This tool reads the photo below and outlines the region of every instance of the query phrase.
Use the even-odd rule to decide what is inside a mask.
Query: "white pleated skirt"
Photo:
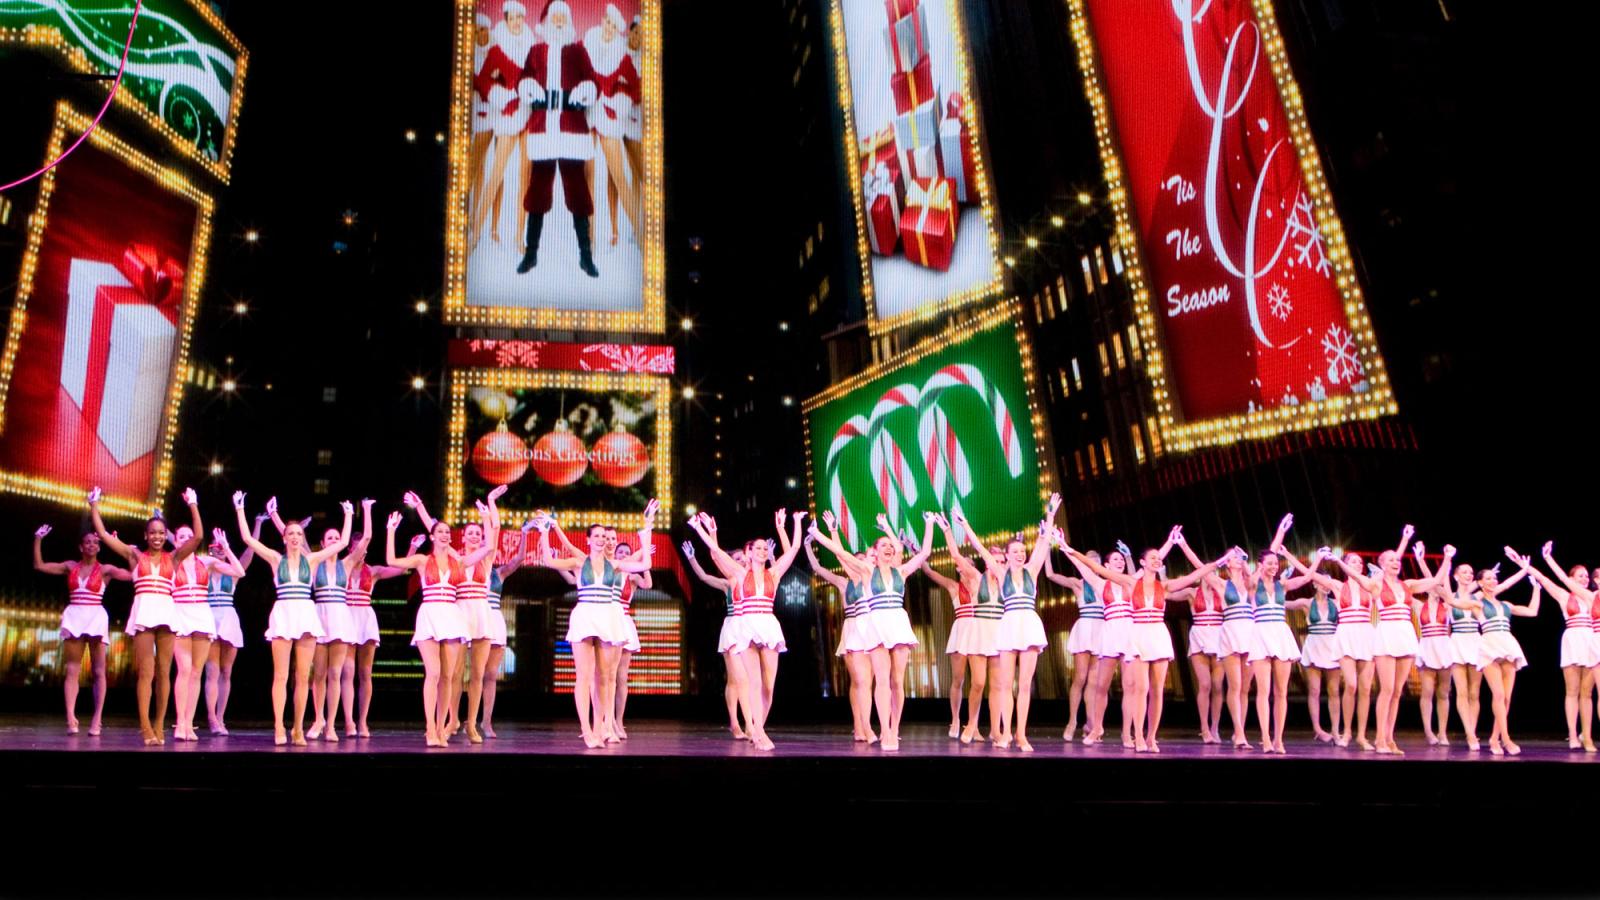
[[[1591,629],[1587,627],[1569,627],[1564,630],[1560,647],[1560,663],[1563,668],[1570,666],[1592,667],[1600,663],[1600,645]]]
[[[1135,622],[1130,631],[1131,644],[1129,658],[1147,662],[1171,660],[1176,656],[1169,629],[1164,622]]]
[[[1453,643],[1449,635],[1423,637],[1418,642],[1417,664],[1422,668],[1438,671],[1450,669],[1457,661]]]
[[[469,641],[489,640],[491,636],[489,619],[491,615],[498,615],[498,611],[491,610],[488,599],[482,598],[458,599],[457,604],[463,617]]]
[[[1191,626],[1188,633],[1188,651],[1187,655],[1191,656],[1203,654],[1216,656],[1221,654],[1222,625],[1205,625],[1203,626]]]
[[[866,615],[862,614],[845,618],[841,631],[840,639],[835,656],[843,656],[848,653],[867,652],[883,646],[883,641]]]
[[[995,641],[995,645],[1000,652],[1019,652],[1029,650],[1043,650],[1048,644],[1047,638],[1042,620],[1034,609],[1023,608],[1005,611],[1000,619]]]
[[[1238,619],[1224,622],[1220,627],[1221,631],[1218,644],[1218,656],[1249,655],[1256,626],[1253,620]]]
[[[265,635],[268,640],[285,639],[293,641],[306,636],[321,637],[323,633],[321,623],[312,599],[276,599],[269,614],[269,621]]]
[[[419,603],[415,623],[414,634],[410,643],[414,646],[425,640],[439,642],[462,641],[466,639],[465,622],[455,602],[435,601]]]
[[[624,650],[631,653],[638,653],[642,649],[637,628],[637,624],[634,617],[625,613],[623,617],[623,621],[627,634],[627,639],[623,646]],[[489,639],[486,635],[484,639]]]
[[[565,640],[571,643],[592,639],[609,646],[623,646],[627,642],[628,634],[620,604],[609,602],[579,602],[573,607]],[[465,637],[465,624],[463,620],[462,633]]]
[[[173,630],[176,635],[185,636],[197,635],[210,637],[216,635],[216,623],[208,603],[202,602],[192,602],[178,603],[174,602],[175,623]]]
[[[914,647],[918,645],[918,641],[911,626],[908,615],[903,608],[887,608],[869,611],[866,615],[876,633],[882,640],[884,646],[892,650],[898,647]]]
[[[490,606],[487,628],[489,634],[488,639],[492,647],[505,647],[508,643],[508,629],[503,609]]]
[[[1388,656],[1396,658],[1415,657],[1419,649],[1419,640],[1410,621],[1380,621],[1376,627],[1376,638],[1374,644],[1374,656]]]
[[[1450,637],[1453,652],[1456,664],[1474,666],[1478,664],[1483,636],[1476,632],[1464,632],[1462,633],[1452,633]]]
[[[350,606],[349,608],[354,629],[354,634],[351,644],[362,645],[368,643],[381,643],[381,636],[376,611],[370,606]]]
[[[1080,616],[1074,624],[1069,634],[1066,651],[1073,656],[1082,653],[1096,654],[1102,640],[1105,622],[1103,618],[1086,618]]]
[[[356,643],[357,632],[354,619],[347,604],[335,602],[315,603],[317,613],[324,632],[318,639],[319,645],[336,642]]]
[[[1303,647],[1299,661],[1304,668],[1329,669],[1340,669],[1341,652],[1338,639],[1336,634],[1308,634]]]
[[[992,657],[998,655],[999,650],[997,644],[1000,620],[985,618],[972,617],[955,620],[947,647],[947,653],[959,654],[969,656]]]
[[[1250,663],[1269,659],[1297,662],[1301,659],[1301,650],[1287,622],[1269,621],[1255,623],[1247,658]]]
[[[727,615],[724,620],[719,635],[718,650],[719,654],[730,652],[738,653],[748,648],[750,642],[741,622],[744,617],[740,615]]]
[[[1369,622],[1361,622],[1352,624],[1339,624],[1335,636],[1338,643],[1341,657],[1359,661],[1370,661],[1374,658],[1377,641],[1376,627]]]
[[[1131,648],[1131,630],[1133,624],[1131,618],[1105,619],[1100,630],[1100,640],[1094,652],[1099,658],[1120,658],[1128,655]]]
[[[135,593],[125,629],[125,634],[134,635],[141,631],[162,627],[175,630],[177,626],[176,604],[170,594],[158,593]]]
[[[756,612],[737,617],[743,620],[741,626],[749,645],[786,653],[786,644],[781,625],[773,613],[765,612]]]
[[[109,619],[104,606],[98,605],[81,604],[68,606],[63,610],[60,626],[61,639],[76,639],[99,638],[105,641],[109,636]]]
[[[1479,670],[1485,669],[1491,664],[1499,661],[1508,660],[1514,662],[1515,668],[1519,670],[1527,666],[1527,661],[1519,642],[1512,633],[1495,631],[1482,634],[1479,646],[1479,653],[1476,665]]]

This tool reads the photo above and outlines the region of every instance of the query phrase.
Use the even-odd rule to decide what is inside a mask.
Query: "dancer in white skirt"
[[[1509,738],[1508,717],[1517,671],[1528,664],[1519,643],[1511,631],[1511,617],[1537,617],[1541,598],[1541,585],[1539,579],[1532,579],[1532,597],[1526,605],[1518,606],[1500,598],[1506,587],[1519,577],[1531,571],[1531,560],[1518,555],[1508,547],[1506,551],[1510,559],[1521,567],[1517,575],[1503,583],[1498,581],[1498,567],[1479,571],[1477,585],[1479,593],[1473,598],[1479,603],[1476,612],[1481,624],[1481,637],[1477,666],[1490,688],[1493,719],[1489,748],[1492,755],[1519,755],[1520,747]]]
[[[1320,584],[1314,583],[1315,593],[1306,607],[1307,619],[1307,630],[1301,653],[1300,662],[1307,684],[1307,706],[1313,725],[1315,739],[1320,742],[1334,741],[1340,719],[1341,699],[1339,682],[1341,658],[1337,634],[1339,609],[1328,591]],[[1331,731],[1324,730],[1321,725],[1321,698],[1326,680]]]
[[[1596,592],[1591,589],[1590,574],[1584,566],[1575,566],[1569,571],[1563,570],[1553,558],[1553,542],[1543,545],[1541,556],[1557,580],[1552,579],[1536,568],[1530,568],[1529,572],[1552,597],[1566,621],[1560,647],[1560,659],[1565,685],[1565,709],[1568,728],[1569,749],[1596,752],[1591,735],[1593,708],[1587,701],[1590,695],[1596,666],[1600,664],[1600,643],[1593,630],[1593,618],[1596,611]]]
[[[815,555],[815,539],[808,534],[804,541],[804,549],[813,574],[840,592],[844,619],[836,655],[843,658],[850,681],[848,693],[852,714],[853,740],[871,744],[879,739],[871,729],[872,673],[870,652],[882,646],[882,639],[874,639],[866,620],[861,583],[835,573],[822,565]],[[867,554],[856,554],[864,562]]]
[[[1159,752],[1158,732],[1164,703],[1164,691],[1168,666],[1175,656],[1170,634],[1165,623],[1165,603],[1211,574],[1227,560],[1227,556],[1201,566],[1187,575],[1169,580],[1161,578],[1165,556],[1172,546],[1184,545],[1181,526],[1174,526],[1163,549],[1149,548],[1144,552],[1137,576],[1117,572],[1089,561],[1087,556],[1068,548],[1066,552],[1075,562],[1086,565],[1106,583],[1119,586],[1128,593],[1133,612],[1133,625],[1129,637],[1129,648],[1123,660],[1124,670],[1131,675],[1132,702],[1125,704],[1125,714],[1132,726],[1134,749],[1138,752]]]
[[[977,736],[983,696],[991,667],[998,676],[999,652],[996,642],[998,627],[1003,611],[998,582],[972,564],[961,551],[947,521],[941,516],[934,520],[943,533],[958,577],[947,578],[924,563],[921,570],[947,591],[954,606],[954,616],[946,650],[952,668],[950,737],[969,743]],[[961,727],[959,713],[964,680],[968,686],[968,716],[966,728]]]
[[[1100,627],[1093,630],[1094,642],[1086,645],[1094,657],[1085,699],[1086,721],[1083,743],[1087,745],[1099,743],[1103,738],[1104,716],[1109,700],[1109,688],[1114,671],[1119,667],[1125,650],[1132,614],[1126,590],[1121,584],[1105,580],[1086,564],[1090,557],[1085,553],[1083,563],[1069,554],[1069,559],[1078,571],[1086,592],[1100,598],[1103,618]],[[1107,570],[1118,573],[1127,572],[1128,557],[1120,549],[1106,554],[1103,565]],[[1125,715],[1123,729],[1124,746],[1133,747]]]
[[[1421,689],[1419,701],[1425,739],[1430,746],[1448,746],[1447,731],[1449,708],[1449,672],[1457,660],[1451,636],[1450,615],[1453,608],[1449,601],[1452,591],[1447,577],[1440,577],[1437,585],[1424,596],[1412,600],[1413,618],[1418,628],[1419,638],[1416,662]],[[1436,575],[1427,566],[1425,545],[1419,540],[1412,548],[1417,565],[1426,578]],[[1435,713],[1439,725],[1434,729]]]
[[[337,743],[337,711],[341,694],[344,663],[357,637],[355,621],[348,604],[349,577],[359,557],[364,556],[367,547],[358,544],[342,559],[330,557],[314,566],[312,576],[313,607],[322,630],[314,649],[311,676],[311,690],[313,721],[306,734],[309,741],[325,737],[327,741]],[[323,533],[319,548],[325,549],[340,541],[347,547],[350,542],[350,522],[347,518],[344,530],[328,528]],[[277,511],[276,498],[270,498],[267,505],[269,515],[282,534],[284,524]],[[362,500],[363,512],[370,510],[373,500]]]
[[[1072,661],[1069,688],[1069,720],[1063,732],[1063,740],[1071,742],[1077,730],[1079,706],[1084,703],[1086,685],[1092,680],[1095,666],[1095,649],[1099,644],[1104,625],[1104,605],[1088,579],[1060,575],[1054,571],[1052,557],[1047,555],[1044,573],[1046,578],[1070,591],[1077,608],[1077,618],[1070,631],[1067,643],[1067,652]],[[1085,555],[1096,564],[1102,563],[1098,551],[1090,550]]]
[[[911,650],[918,642],[904,608],[905,578],[919,569],[930,554],[935,514],[925,511],[922,545],[908,560],[904,555],[905,549],[885,515],[879,514],[876,523],[883,534],[873,543],[869,564],[865,564],[843,550],[834,536],[825,536],[813,527],[812,534],[841,561],[850,577],[862,580],[867,621],[882,646],[871,651],[874,676],[874,699],[880,722],[882,750],[893,752],[899,749],[899,726],[904,700],[904,674]],[[824,511],[824,519],[832,533],[835,526],[832,511]]]
[[[1474,570],[1470,565],[1458,563],[1453,574],[1455,586],[1450,604],[1449,619],[1453,658],[1451,677],[1455,691],[1457,711],[1463,723],[1467,748],[1475,752],[1481,748],[1476,729],[1480,713],[1480,697],[1482,678],[1478,665],[1482,642],[1481,633],[1481,605],[1473,609],[1473,595],[1477,585]],[[1513,580],[1524,577],[1520,572]]]
[[[1302,652],[1286,620],[1286,612],[1291,609],[1304,609],[1311,603],[1309,598],[1291,602],[1286,595],[1312,581],[1309,575],[1293,576],[1292,569],[1280,567],[1283,539],[1293,521],[1292,513],[1283,518],[1268,549],[1260,554],[1252,580],[1253,613],[1255,629],[1248,658],[1256,685],[1256,710],[1263,738],[1262,752],[1286,753],[1282,735],[1286,722],[1288,682],[1294,664],[1300,660]],[[1314,555],[1311,568],[1315,569],[1332,551],[1323,547]]]
[[[1285,551],[1281,554],[1298,572],[1311,575],[1315,584],[1330,593],[1335,599],[1338,620],[1335,633],[1339,654],[1340,676],[1343,686],[1341,701],[1343,720],[1335,723],[1334,744],[1340,747],[1348,746],[1354,732],[1359,748],[1372,751],[1373,747],[1367,738],[1371,693],[1375,672],[1372,662],[1376,645],[1375,605],[1371,594],[1354,579],[1339,580],[1328,576],[1321,569],[1309,570],[1293,555]],[[1335,567],[1363,568],[1363,561],[1359,553],[1346,553],[1343,561],[1333,560]],[[1412,532],[1408,524],[1402,538],[1402,544],[1409,542]]]
[[[1235,546],[1224,558],[1224,570],[1208,574],[1197,584],[1191,601],[1194,618],[1190,639],[1191,660],[1197,646],[1203,648],[1201,659],[1209,649],[1211,660],[1209,677],[1212,690],[1210,705],[1209,741],[1220,743],[1220,719],[1225,701],[1232,723],[1232,744],[1235,749],[1251,748],[1246,732],[1249,680],[1248,652],[1255,628],[1244,550]],[[1191,564],[1199,568],[1203,563],[1185,542],[1180,546]],[[1195,631],[1202,627],[1203,620],[1207,629],[1196,638]],[[1200,663],[1195,663],[1198,693]]]
[[[1399,575],[1405,539],[1400,550],[1387,550],[1380,554],[1377,577],[1369,577],[1347,562],[1341,562],[1347,576],[1376,598],[1379,619],[1374,650],[1374,661],[1378,680],[1376,753],[1404,755],[1395,742],[1395,725],[1402,696],[1418,647],[1416,633],[1413,627],[1411,598],[1416,594],[1429,592],[1450,569],[1455,549],[1447,544],[1444,549],[1445,562],[1435,579],[1401,579]]]
[[[42,555],[42,539],[52,531],[50,525],[42,525],[36,530],[33,545],[34,569],[40,572],[66,578],[69,593],[67,607],[63,610],[60,629],[64,666],[64,694],[68,734],[77,734],[80,726],[75,710],[85,646],[89,650],[92,678],[94,710],[87,732],[91,737],[101,734],[103,707],[106,689],[106,655],[109,638],[109,624],[103,601],[106,584],[113,580],[132,581],[132,574],[126,569],[101,563],[98,559],[101,543],[98,535],[91,531],[81,536],[78,559],[55,563],[44,562]]]
[[[653,587],[652,573],[648,571],[629,575],[618,585],[617,599],[623,614],[623,620],[628,636],[620,654],[615,687],[615,705],[613,721],[617,736],[623,740],[628,740],[624,718],[628,694],[628,676],[633,656],[641,651],[642,647],[632,607],[632,601],[635,591],[640,588],[649,589]],[[633,548],[626,543],[616,542],[613,549],[613,560],[624,561],[632,556]],[[611,528],[609,540],[616,541],[615,531]]]
[[[179,621],[174,640],[174,658],[177,664],[173,691],[176,704],[175,740],[198,741],[193,722],[201,691],[201,679],[218,627],[209,602],[211,580],[218,575],[240,577],[243,571],[229,549],[220,528],[213,531],[213,543],[224,556],[212,556],[197,552],[176,564],[173,585],[174,608]],[[180,526],[175,533],[175,539],[180,546],[193,538],[188,526]]]
[[[238,653],[244,646],[244,636],[235,604],[235,594],[239,577],[217,573],[214,569],[208,587],[207,601],[217,627],[217,636],[211,645],[204,669],[204,694],[207,707],[208,730],[219,736],[228,736],[225,715],[231,691],[232,670]],[[222,529],[214,527],[211,555],[222,558],[226,547],[226,537]],[[246,572],[254,557],[254,551],[247,547],[244,553],[232,560],[241,573]],[[259,540],[261,527],[268,517],[265,513],[255,516],[252,536]]]
[[[484,543],[463,556],[454,551],[451,527],[445,521],[434,521],[429,527],[430,551],[398,557],[395,551],[395,534],[404,516],[397,511],[390,514],[386,524],[386,566],[416,571],[421,592],[411,644],[417,648],[424,665],[422,700],[425,717],[425,742],[427,746],[439,747],[448,746],[449,736],[446,730],[448,708],[454,700],[463,644],[468,636],[466,620],[457,604],[458,592],[467,571],[495,552],[494,546]]]
[[[966,521],[958,516],[956,524],[984,554],[986,568],[1000,583],[1003,611],[995,639],[999,655],[998,681],[991,690],[991,704],[998,706],[997,727],[991,727],[992,747],[1006,750],[1014,738],[1019,749],[1026,753],[1034,751],[1026,733],[1035,670],[1039,654],[1049,643],[1037,610],[1037,580],[1054,543],[1063,540],[1053,522],[1062,502],[1059,493],[1052,493],[1039,523],[1031,552],[1021,539],[1007,542],[1003,558],[988,552]],[[1017,693],[1013,699],[1013,683]]]
[[[172,665],[175,633],[179,624],[173,598],[173,581],[176,565],[198,549],[203,531],[196,495],[192,488],[184,489],[183,496],[192,516],[191,537],[187,543],[176,545],[170,552],[166,549],[168,534],[166,522],[159,515],[146,520],[144,550],[124,543],[106,529],[99,510],[100,488],[95,486],[88,495],[91,519],[102,544],[129,562],[134,579],[134,596],[125,627],[126,632],[133,640],[137,671],[136,698],[141,733],[146,746],[165,744],[164,725],[170,687],[167,677]],[[153,687],[155,712],[153,723],[150,710]]]
[[[371,736],[368,718],[373,691],[372,675],[376,652],[382,639],[372,596],[378,581],[407,575],[408,570],[399,567],[369,564],[366,560],[371,550],[371,501],[363,500],[363,528],[360,540],[348,558],[352,563],[347,586],[346,599],[355,630],[352,652],[347,653],[341,672],[341,695],[347,738]],[[427,538],[427,534],[416,534],[409,543],[406,555],[415,555]]]
[[[489,609],[490,653],[482,679],[482,691],[480,733],[487,739],[497,738],[492,722],[498,683],[508,642],[508,631],[503,608],[504,582],[525,562],[528,542],[528,534],[535,526],[534,519],[523,522],[518,550],[508,560],[492,569],[488,588]]]
[[[695,574],[702,582],[722,593],[726,615],[720,628],[717,651],[725,663],[725,677],[724,698],[729,720],[729,731],[736,740],[747,740],[748,736],[739,721],[739,709],[744,697],[745,668],[740,655],[748,646],[748,642],[739,640],[740,629],[730,583],[724,578],[708,574],[696,558],[693,543],[686,541],[681,544],[681,548]],[[730,556],[742,567],[744,560],[743,549],[734,551]],[[750,720],[750,709],[745,712],[746,722]]]
[[[774,696],[779,655],[787,649],[781,627],[772,611],[777,587],[800,550],[804,510],[793,514],[792,536],[784,530],[789,520],[785,509],[775,512],[775,523],[784,547],[782,555],[773,560],[773,546],[766,538],[747,541],[743,547],[745,562],[741,564],[719,546],[716,522],[706,513],[690,519],[690,525],[706,543],[712,559],[732,587],[737,623],[736,643],[746,645],[736,655],[745,668],[744,694],[751,741],[758,749],[769,750],[774,746],[764,730]]]
[[[282,745],[292,740],[296,746],[305,746],[303,727],[312,657],[322,629],[312,598],[312,573],[322,561],[336,557],[344,548],[344,542],[339,540],[314,552],[308,549],[303,524],[290,522],[283,530],[284,550],[280,552],[266,546],[251,534],[245,515],[245,494],[241,491],[233,494],[238,529],[245,543],[273,572],[277,598],[270,613],[266,637],[271,641],[274,671],[271,691],[275,717],[275,744]],[[292,733],[285,734],[284,714],[291,661],[294,669],[294,722]],[[347,501],[341,504],[344,516],[342,534],[348,538],[354,507]]]
[[[577,603],[572,611],[566,638],[571,647],[575,668],[574,699],[584,745],[592,750],[618,740],[611,732],[616,674],[622,647],[628,638],[615,592],[625,574],[649,571],[652,548],[649,535],[659,504],[653,498],[645,509],[639,539],[643,551],[637,559],[618,563],[610,558],[611,548],[603,525],[591,524],[586,533],[587,555],[555,557],[549,545],[549,528],[560,526],[542,522],[538,564],[557,569],[577,569]],[[600,709],[600,729],[592,728],[590,716],[592,703]],[[597,702],[590,697],[598,665],[601,696]]]

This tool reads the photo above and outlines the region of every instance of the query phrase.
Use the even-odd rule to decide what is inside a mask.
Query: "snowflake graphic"
[[[1325,360],[1328,364],[1327,379],[1330,384],[1351,384],[1360,379],[1364,372],[1352,334],[1338,324],[1331,324],[1323,336],[1322,343]]]
[[[1311,401],[1318,402],[1325,400],[1327,396],[1326,388],[1320,376],[1306,385],[1306,390]]]
[[[1277,283],[1273,283],[1269,289],[1267,297],[1272,315],[1281,320],[1286,320],[1293,309],[1288,289]]]
[[[584,350],[585,354],[598,352],[609,364],[608,370],[620,372],[653,373],[672,372],[673,360],[670,354],[660,352],[656,349],[636,345],[598,344],[586,346]]]
[[[1292,390],[1286,388],[1284,397],[1280,401],[1280,405],[1293,407],[1299,405],[1299,400],[1294,394]]]
[[[496,358],[496,365],[502,367],[515,367],[536,368],[539,363],[539,342],[520,340],[485,342],[492,343]]]
[[[1291,237],[1295,240],[1296,262],[1313,269],[1325,276],[1330,275],[1331,267],[1325,254],[1324,237],[1315,218],[1311,202],[1301,193],[1295,201],[1295,205],[1287,226]]]

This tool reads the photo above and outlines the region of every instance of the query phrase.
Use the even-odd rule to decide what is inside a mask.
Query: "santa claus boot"
[[[538,250],[544,218],[543,214],[530,214],[528,218],[526,240],[527,248],[523,258],[516,268],[517,274],[524,274],[536,267]]]
[[[579,268],[591,277],[598,277],[598,272],[594,264],[591,250],[590,227],[587,217],[581,216],[574,216],[574,225],[580,256]]]

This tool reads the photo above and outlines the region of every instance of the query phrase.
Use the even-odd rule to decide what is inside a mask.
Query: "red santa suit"
[[[490,106],[484,93],[478,89],[478,78],[483,71],[489,53],[494,47],[492,36],[490,43],[480,46],[475,43],[473,67],[474,83],[471,111],[471,131],[474,136],[490,131],[492,127],[490,115]],[[492,22],[483,13],[477,13],[475,20],[475,27],[488,31],[492,31]]]
[[[609,42],[603,38],[603,24],[592,27],[585,33],[583,44],[595,73],[598,101],[589,111],[589,123],[596,133],[605,138],[623,138],[628,114],[640,97],[639,73],[627,50],[626,25],[614,5],[607,5],[606,13],[615,28],[615,35]]]
[[[628,96],[632,99],[625,118],[624,129],[624,139],[636,142],[642,141],[642,100],[641,53],[630,49],[625,65],[631,72]]]
[[[551,210],[553,181],[556,169],[560,169],[567,209],[576,217],[592,215],[593,205],[581,164],[594,156],[585,112],[598,98],[595,76],[586,50],[572,39],[574,31],[570,25],[560,33],[544,30],[545,41],[536,45],[530,53],[519,83],[519,95],[530,107],[526,145],[533,170],[524,204],[529,213],[542,214]],[[566,5],[558,0],[546,6],[546,22],[553,7]]]
[[[480,100],[489,110],[489,123],[496,135],[515,135],[524,132],[529,119],[530,111],[518,95],[517,85],[535,39],[532,29],[525,26],[519,34],[513,34],[506,22],[494,26],[493,35],[494,40],[474,78],[475,101]]]

